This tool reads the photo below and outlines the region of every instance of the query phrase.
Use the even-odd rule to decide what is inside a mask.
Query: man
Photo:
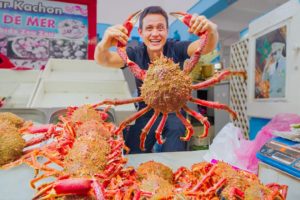
[[[192,55],[199,46],[199,41],[192,42],[188,41],[177,41],[167,40],[168,32],[168,17],[165,11],[160,6],[151,6],[144,9],[139,18],[139,26],[138,31],[140,36],[143,40],[143,44],[133,48],[131,47],[126,49],[129,59],[135,62],[143,69],[148,69],[148,64],[158,57],[162,54],[167,57],[172,58],[175,63],[179,63],[182,69],[184,61]],[[118,54],[109,50],[110,47],[115,46],[118,41],[126,45],[128,40],[127,32],[126,28],[121,25],[116,25],[107,29],[104,34],[102,41],[97,45],[95,53],[95,60],[100,64],[111,67],[118,68],[126,67],[124,62]],[[180,140],[181,136],[185,135],[185,127],[175,114],[171,113],[168,117],[165,127],[163,131],[163,135],[166,139],[162,147],[161,151],[165,152],[176,151],[184,151],[186,148],[186,143]],[[189,30],[190,33],[197,34],[208,30],[208,42],[203,51],[203,54],[207,53],[215,49],[218,39],[217,26],[203,16],[199,16],[194,14],[190,23],[191,27]],[[140,135],[141,131],[152,116],[153,112],[148,112],[147,114],[137,119],[134,125],[130,127],[129,131],[125,136],[126,145],[131,149],[130,153],[141,153],[139,146]],[[154,144],[155,144],[155,131],[161,119],[160,115],[152,127],[147,136],[146,143],[145,141],[146,152],[151,152]],[[136,84],[138,91],[138,95],[140,95],[140,88],[142,84],[142,80],[136,79]],[[140,102],[138,106],[139,110],[146,106],[144,102]]]

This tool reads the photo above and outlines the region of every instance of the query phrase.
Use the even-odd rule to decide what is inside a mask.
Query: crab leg
[[[47,178],[55,175],[59,173],[57,172],[45,172],[45,173],[31,180],[30,183],[31,187],[34,189],[36,188],[35,183],[45,178]]]
[[[192,85],[192,89],[197,90],[204,88],[206,88],[220,82],[230,76],[242,76],[245,80],[247,76],[247,75],[245,71],[237,71],[225,70],[223,71],[217,75],[207,80],[194,85]]]
[[[206,117],[205,117],[199,113],[196,112],[192,110],[185,105],[184,107],[183,105],[183,108],[186,112],[194,117],[201,122],[204,126],[204,131],[202,135],[201,134],[201,138],[205,138],[208,134],[208,130],[210,126],[210,124]]]
[[[201,197],[204,196],[208,196],[208,195],[213,193],[220,188],[226,183],[226,178],[223,178],[221,179],[214,185],[208,189],[204,192],[199,192],[199,194],[197,194]]]
[[[192,126],[178,110],[176,113],[176,115],[181,121],[185,126],[187,130],[186,136],[184,137],[179,138],[184,141],[189,141],[191,137],[194,133],[193,127]]]
[[[145,143],[146,137],[150,129],[153,125],[159,114],[159,111],[155,111],[155,112],[151,118],[143,129],[141,134],[140,137],[140,149],[143,151],[147,150],[145,148]]]
[[[217,167],[215,164],[204,177],[203,175],[203,178],[192,188],[191,192],[194,192],[199,191],[199,190],[204,183],[205,182],[214,174]]]
[[[141,69],[137,64],[129,59],[126,52],[126,48],[125,45],[118,41],[117,46],[117,52],[119,55],[129,68],[132,73],[133,73],[135,77],[141,80],[143,80],[145,76],[146,72],[146,71]],[[123,25],[127,30],[128,31],[127,36],[129,37],[131,32],[134,25],[138,20],[139,16],[142,11],[140,10],[131,15],[124,23]]]
[[[208,35],[207,31],[203,32],[205,33],[201,33],[198,35],[196,36],[201,36],[201,39],[200,44],[198,48],[191,57],[189,62],[184,66],[184,70],[183,71],[187,74],[188,74],[192,71],[196,64],[199,60],[203,50],[207,43]],[[189,27],[190,27],[190,21],[192,17],[192,15],[187,13],[181,12],[172,12],[169,14],[175,17]]]
[[[245,195],[243,191],[241,189],[234,187],[230,190],[229,196],[233,198],[234,197],[238,197],[240,199],[244,199]]]
[[[185,167],[182,167],[178,168],[176,172],[174,174],[174,180],[177,182],[180,176],[183,176],[181,175],[185,173],[189,170]]]
[[[155,132],[155,135],[156,139],[159,144],[163,144],[164,142],[163,137],[162,139],[161,135],[163,128],[165,125],[168,115],[167,113],[164,113],[160,122]]]
[[[143,98],[141,97],[137,97],[135,98],[120,100],[118,100],[106,99],[94,105],[93,107],[98,107],[104,105],[115,105],[113,106],[120,105],[134,103],[138,102],[143,101]]]
[[[38,133],[38,134],[42,133],[46,133],[44,135],[39,137],[33,138],[30,140],[26,142],[26,146],[24,147],[32,146],[34,145],[42,142],[49,139],[55,132],[55,126],[51,124],[47,125],[46,125],[39,127],[30,127],[28,130],[30,134],[34,134]]]
[[[93,189],[96,196],[96,199],[99,200],[105,200],[104,193],[104,189],[102,185],[94,178],[92,183],[91,185]]]
[[[221,104],[217,102],[213,102],[199,99],[191,97],[189,100],[192,102],[197,104],[200,105],[208,107],[217,109],[221,109],[225,110],[230,113],[233,119],[236,119],[237,117],[237,116],[236,112],[231,109],[230,107],[225,104]]]
[[[2,97],[0,100],[0,109],[5,103],[6,97]]]
[[[122,122],[117,130],[114,131],[114,134],[118,135],[123,129],[127,127],[127,124],[128,126],[131,122],[140,117],[146,113],[151,109],[148,105],[147,107],[146,107],[143,109],[139,111],[133,115]]]
[[[283,197],[283,199],[286,199],[288,187],[287,185],[280,185],[276,183],[272,183],[265,185],[272,190],[276,191],[274,193],[274,194],[278,191],[277,195],[279,195]],[[276,195],[273,196],[272,194],[272,196],[275,198]]]

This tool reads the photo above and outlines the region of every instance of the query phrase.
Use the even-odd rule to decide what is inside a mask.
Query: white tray
[[[109,68],[98,64],[92,60],[77,60],[55,59],[51,58],[47,63],[43,74],[41,78],[45,80],[74,81],[96,81],[111,80],[109,81],[116,80],[125,80],[122,70]]]
[[[67,81],[41,80],[39,85],[36,90],[35,95],[31,99],[29,107],[33,108],[38,107],[43,108],[60,107],[75,106],[79,106],[85,104],[93,103],[97,103],[105,99],[128,99],[132,98],[127,85],[126,81],[118,80],[120,81],[107,81],[89,82]],[[115,113],[115,120],[116,124],[118,124],[125,119],[136,112],[135,106],[132,102],[131,104],[122,105],[114,107]]]
[[[29,101],[29,100],[34,93],[35,88],[38,84],[41,73],[41,71],[39,70],[17,71],[13,70],[0,69],[0,97],[5,97],[7,98],[3,107],[6,108],[13,108],[26,107]]]

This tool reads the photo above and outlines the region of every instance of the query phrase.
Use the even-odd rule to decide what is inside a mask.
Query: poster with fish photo
[[[86,5],[69,3],[58,2],[37,0],[0,0],[0,53],[8,57],[15,66],[19,67],[23,67],[31,69],[42,69],[50,58],[79,59],[87,59],[88,55],[88,18]]]

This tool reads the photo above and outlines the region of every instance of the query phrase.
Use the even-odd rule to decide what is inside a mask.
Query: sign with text
[[[0,0],[0,53],[5,55],[10,59],[12,63],[19,67],[24,67],[34,69],[41,69],[50,57],[56,58],[77,59],[87,59],[88,33],[88,26],[87,5],[69,3],[37,0]]]

